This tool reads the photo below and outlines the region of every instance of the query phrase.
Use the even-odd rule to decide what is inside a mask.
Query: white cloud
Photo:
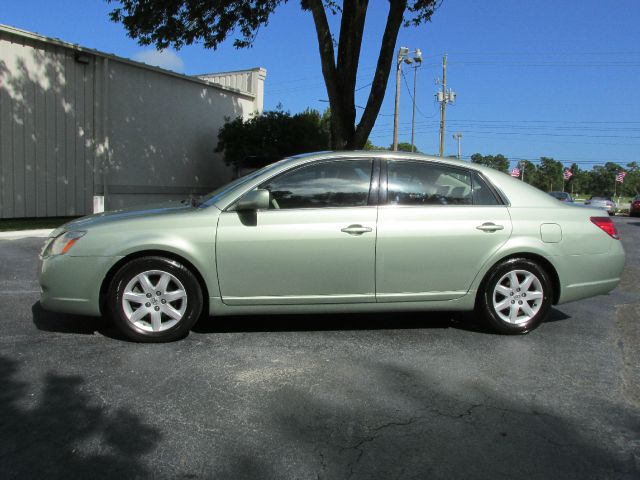
[[[173,50],[164,50],[160,51],[152,49],[147,49],[134,54],[133,59],[150,65],[182,73],[184,70],[184,62]]]

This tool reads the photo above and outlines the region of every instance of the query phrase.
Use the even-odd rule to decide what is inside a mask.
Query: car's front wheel
[[[198,319],[202,311],[203,303],[202,291],[195,275],[181,263],[164,257],[152,256],[134,259],[120,268],[111,281],[107,299],[110,317],[121,332],[130,339],[141,342],[165,342],[175,340],[186,335]]]
[[[516,258],[506,260],[495,266],[483,283],[478,302],[477,308],[494,330],[506,334],[517,334],[526,333],[536,328],[548,314],[552,301],[552,284],[546,271],[535,262],[525,258]]]

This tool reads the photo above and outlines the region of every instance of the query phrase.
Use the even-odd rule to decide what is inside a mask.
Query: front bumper
[[[43,258],[41,262],[39,281],[41,288],[40,305],[47,310],[81,315],[100,316],[100,291],[101,285],[108,271],[121,257],[75,257],[64,254]]]

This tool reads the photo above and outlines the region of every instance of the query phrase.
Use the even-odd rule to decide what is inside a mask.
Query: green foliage
[[[471,156],[471,162],[487,166],[506,173],[508,172],[509,164],[509,159],[501,154],[484,156],[479,153],[476,153]]]
[[[562,163],[551,158],[547,157],[541,157],[540,162],[537,166],[534,181],[529,183],[544,191],[554,191],[563,189],[563,174],[564,168]]]
[[[218,144],[215,152],[224,152],[224,159],[227,164],[238,164],[250,156],[281,158],[292,155],[329,149],[329,134],[328,115],[321,115],[318,111],[309,109],[294,115],[279,110],[265,112],[261,115],[254,116],[247,120],[240,118],[228,120],[218,133]]]
[[[367,139],[367,140],[364,146],[363,145],[363,150],[386,150],[386,148],[381,146],[377,146],[372,143],[371,140]]]
[[[412,152],[420,153],[420,152],[415,145],[413,151],[410,143],[406,142],[399,142],[398,145],[398,151],[410,152],[414,151]],[[390,145],[389,150],[393,150],[393,145]]]
[[[111,21],[122,23],[130,36],[143,45],[154,45],[160,50],[170,47],[177,49],[200,41],[206,49],[215,49],[231,35],[235,35],[233,43],[236,48],[246,48],[252,45],[260,28],[266,26],[277,7],[288,2],[287,0],[107,0],[108,3],[114,3],[119,5],[110,12]],[[405,20],[405,26],[416,26],[429,21],[439,5],[435,0],[414,0],[406,2],[406,8],[410,14]],[[334,0],[324,0],[324,8],[334,16],[344,10]],[[301,0],[300,5],[303,10],[311,10],[310,0]]]
[[[143,45],[155,45],[157,49],[165,49],[171,46],[177,49],[200,40],[205,48],[215,49],[231,34],[237,34],[233,44],[237,48],[247,47],[251,45],[259,28],[267,24],[270,16],[279,5],[287,0],[263,0],[257,1],[233,0],[106,0],[110,3],[121,4],[110,13],[110,17],[113,21],[122,23],[128,32],[129,36],[136,39]]]

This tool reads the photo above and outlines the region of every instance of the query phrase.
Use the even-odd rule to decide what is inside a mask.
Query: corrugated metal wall
[[[63,47],[41,43],[0,32],[0,218],[60,216],[84,215],[92,212],[96,142],[95,133],[100,118],[96,116],[96,101],[100,91],[100,73],[94,57],[88,56],[89,63],[76,62],[74,51]]]
[[[198,75],[198,78],[213,83],[245,92],[250,92],[255,94],[252,78],[254,72],[250,71],[240,71],[238,72],[229,72]]]
[[[79,216],[93,213],[93,195],[104,195],[106,208],[113,209],[154,201],[182,198],[211,190],[228,181],[232,171],[215,151],[217,133],[227,117],[246,117],[262,109],[265,69],[209,75],[220,80],[211,83],[177,74],[5,26],[0,24],[0,218]]]

